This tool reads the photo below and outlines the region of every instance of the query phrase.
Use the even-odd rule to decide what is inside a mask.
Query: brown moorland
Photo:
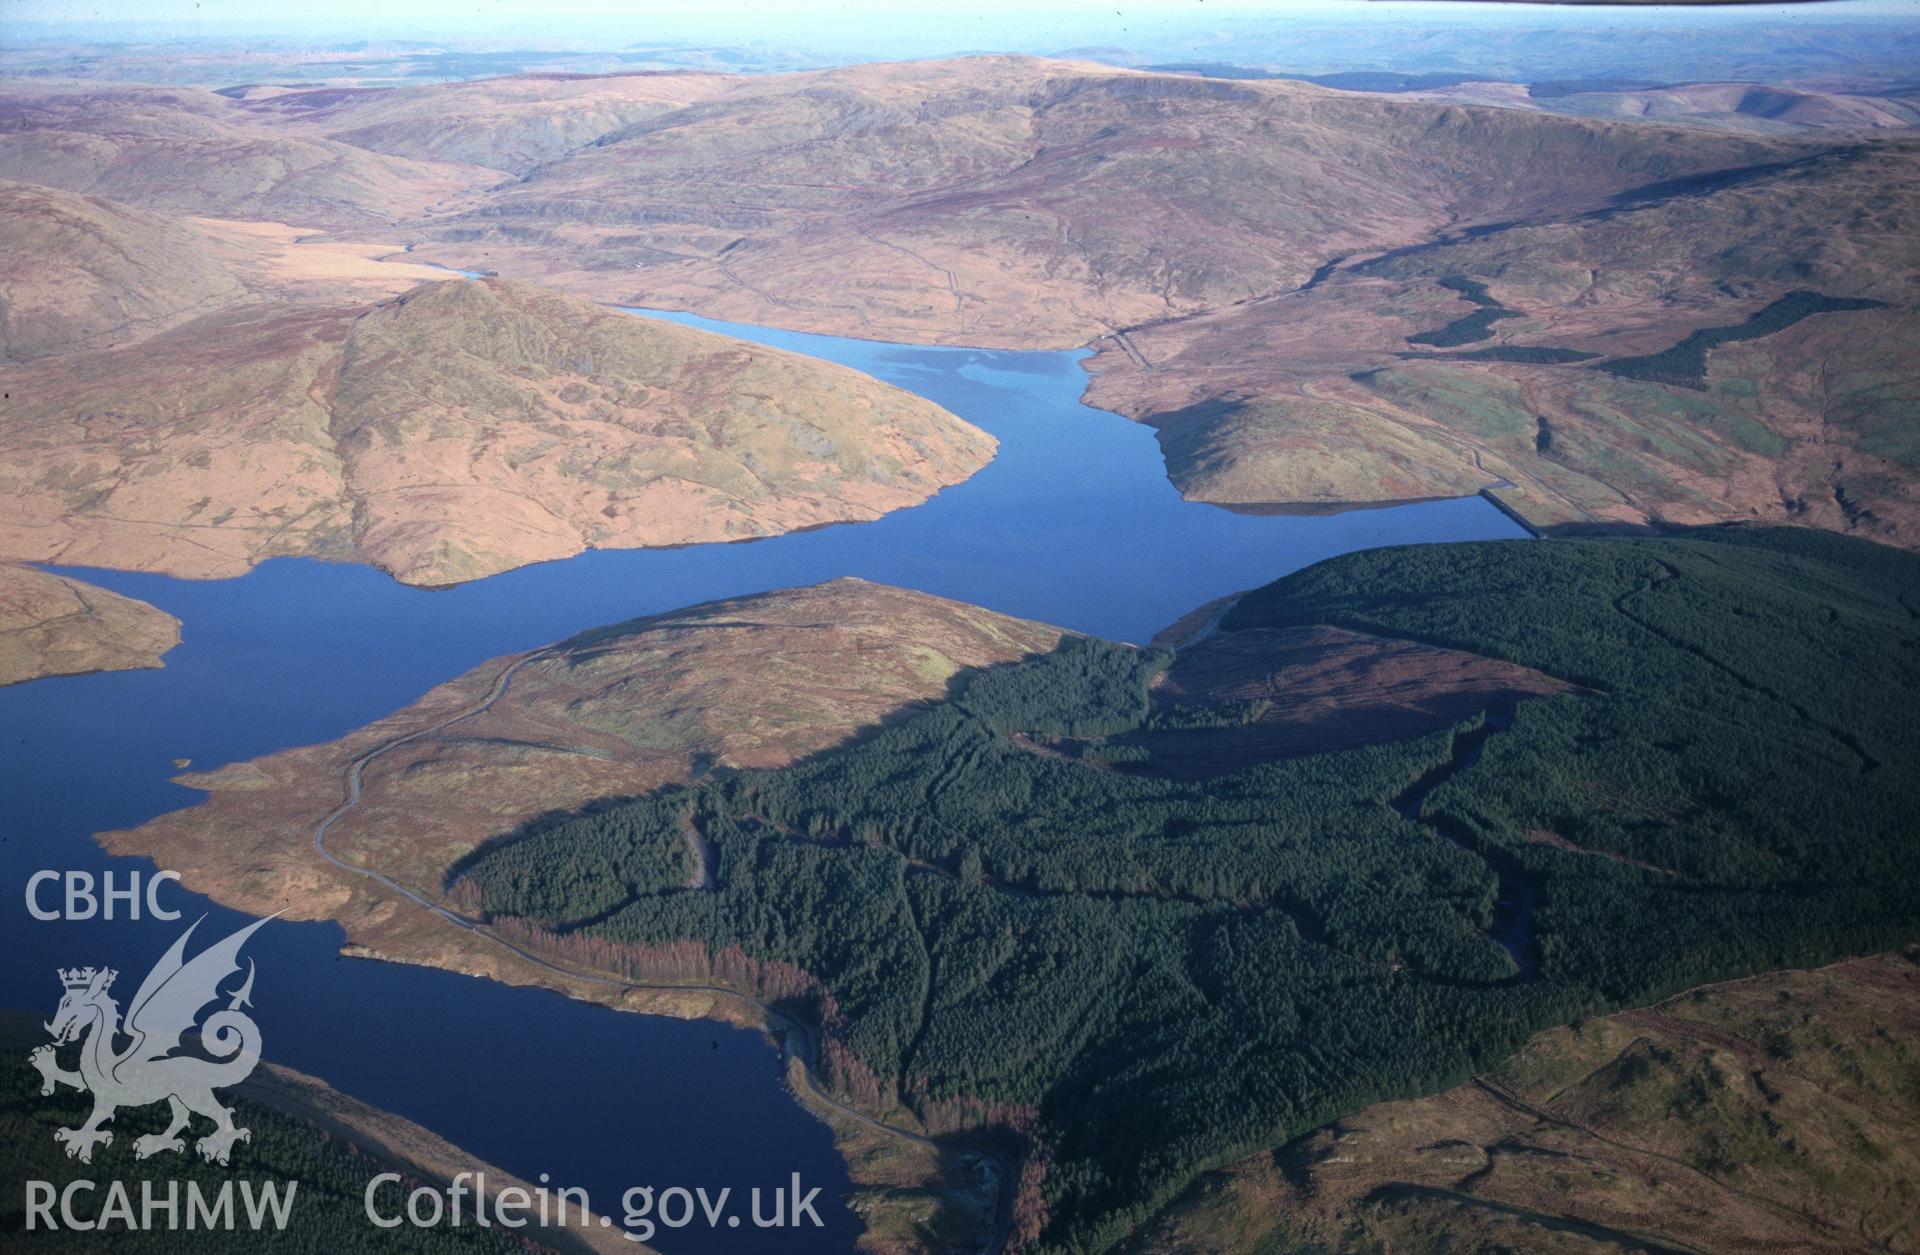
[[[1216,80],[1020,58],[981,58],[700,83],[701,100],[605,134],[450,212],[419,222],[421,255],[524,275],[605,300],[687,307],[717,316],[883,338],[1033,347],[1095,341],[1093,401],[1159,427],[1173,480],[1189,496],[1231,505],[1320,507],[1489,490],[1536,527],[1788,519],[1912,544],[1916,458],[1903,431],[1917,399],[1912,251],[1920,149],[1902,115],[1801,91],[1775,97],[1711,84],[1588,106],[1628,121],[1344,92],[1285,81]],[[1821,315],[1710,354],[1705,379],[1684,386],[1615,376],[1588,359],[1663,352],[1703,329],[1736,325],[1793,292],[1886,305]],[[1427,345],[1421,340],[1483,310],[1449,281],[1485,285],[1502,316]],[[1775,126],[1701,127],[1687,114],[1808,120]]]
[[[0,563],[0,686],[48,676],[162,666],[161,657],[180,641],[179,620],[149,605],[70,578],[7,563]]]
[[[1301,285],[1330,257],[1396,247],[1457,224],[1597,206],[1629,187],[1798,152],[1790,141],[1393,100],[1283,81],[1231,82],[1017,57],[972,58],[738,79],[704,100],[604,135],[461,208],[421,223],[424,256],[541,280],[610,301],[687,306],[715,316],[878,338],[1025,347],[1069,347],[1116,328],[1213,308]],[[439,98],[413,94],[423,113]]]
[[[1660,1004],[1540,1033],[1517,1056],[1466,1085],[1428,1098],[1371,1106],[1301,1140],[1202,1178],[1130,1246],[1135,1251],[1286,1249],[1427,1252],[1498,1249],[1555,1252],[1626,1250],[1806,1251],[1909,1250],[1920,1221],[1920,1096],[1913,1083],[1913,1053],[1920,1042],[1920,956],[1909,951],[1704,987]]]
[[[234,576],[265,557],[293,554],[366,560],[412,584],[445,585],[592,548],[743,539],[833,522],[874,518],[969,476],[992,457],[993,439],[929,402],[837,366],[611,310],[522,284],[449,279],[371,307],[280,303],[243,306],[206,317],[127,348],[69,355],[0,369],[9,420],[0,436],[0,485],[15,505],[0,528],[0,557],[155,570],[195,577]]]
[[[1798,83],[1706,82],[1657,87],[1538,92],[1527,84],[1507,82],[1465,82],[1450,87],[1407,93],[1411,98],[1438,103],[1486,104],[1595,118],[1654,121],[1764,135],[1798,134],[1813,131],[1853,131],[1912,127],[1920,119],[1920,110],[1909,97],[1829,90]]]
[[[389,258],[401,245],[306,239],[312,232],[282,223],[171,217],[108,200],[28,183],[0,182],[0,363],[130,343],[219,310],[267,300],[348,301],[395,295],[422,281],[447,277],[442,270]]]
[[[344,89],[330,86],[249,92],[240,97],[250,115],[277,123],[287,135],[320,137],[392,156],[486,168],[517,177],[616,132],[699,102],[737,84],[733,76],[695,73],[645,72],[603,75],[535,74],[418,87]]]
[[[719,342],[523,292],[489,311],[482,298],[495,288],[410,303],[403,327],[368,317],[367,303],[444,281],[446,271],[404,259],[402,244],[262,220],[173,216],[35,183],[0,182],[0,477],[16,490],[3,555],[225,576],[278,553],[364,556],[435,583],[575,551],[583,543],[666,543],[770,533],[907,505],[973,470],[992,442],[907,394],[757,348],[717,352]],[[113,595],[9,568],[8,681],[122,665],[155,665],[169,619]],[[518,383],[489,375],[468,334],[474,321],[504,321],[539,351],[564,347],[573,330],[598,343],[617,395],[568,380],[544,380],[566,394],[540,399],[539,382],[555,364],[531,362],[511,333],[491,366]],[[132,93],[141,103],[118,140],[141,149],[166,146],[183,127],[169,96]],[[545,456],[571,436],[612,448],[593,473],[559,484],[534,482]],[[443,410],[400,413],[432,363],[461,363],[441,374]],[[449,437],[467,431],[506,463],[460,458]],[[382,461],[430,430],[424,455],[399,469]],[[380,357],[346,375],[345,349],[366,346]],[[568,500],[579,480],[610,495],[590,506]],[[337,449],[339,440],[388,433],[377,449]],[[548,479],[572,474],[565,457],[545,459]],[[209,205],[245,211],[251,203],[210,196]],[[384,407],[370,422],[345,406]],[[81,597],[101,612],[83,614],[68,602]],[[164,118],[142,130],[142,108]],[[383,376],[396,367],[414,374],[401,382]],[[516,387],[524,400],[495,410]]]
[[[209,241],[178,220],[90,197],[25,183],[0,182],[0,322],[0,361],[25,359],[82,348],[99,347],[173,325],[243,298],[244,287]]]
[[[1236,506],[1318,508],[1489,491],[1535,527],[1597,527],[1781,518],[1912,544],[1915,481],[1912,254],[1918,145],[1899,113],[1819,91],[1700,84],[1566,101],[1574,117],[1521,108],[1348,92],[1280,80],[1220,80],[1013,56],[773,75],[538,75],[404,88],[273,88],[234,93],[87,84],[15,84],[0,104],[17,123],[0,137],[0,173],[194,215],[304,223],[337,234],[276,248],[282,266],[360,241],[404,240],[419,258],[510,274],[604,301],[688,307],[710,315],[882,338],[1034,347],[1096,342],[1092,400],[1158,427],[1173,481],[1190,497]],[[1700,377],[1684,384],[1609,374],[1610,358],[1665,352],[1703,329],[1732,326],[1796,292],[1886,305],[1823,314],[1708,354]],[[75,327],[81,344],[124,317],[110,303]],[[212,160],[220,171],[183,188],[173,174]],[[1736,133],[1701,118],[1748,119]],[[230,241],[252,229],[206,227]]]
[[[105,198],[159,213],[295,222],[330,228],[375,225],[413,217],[455,196],[485,188],[498,173],[477,167],[391,156],[322,138],[282,134],[256,124],[240,103],[203,90],[87,83],[13,83],[0,87],[0,177]]]
[[[1604,209],[1517,223],[1337,266],[1305,291],[1132,330],[1100,343],[1089,400],[1156,425],[1174,482],[1190,497],[1237,505],[1384,501],[1485,489],[1535,526],[1588,528],[1750,520],[1803,522],[1906,546],[1920,542],[1920,457],[1910,420],[1920,407],[1913,241],[1920,230],[1920,142],[1906,138],[1849,144],[1809,156],[1643,190]],[[1758,321],[1754,327],[1685,362],[1678,350],[1696,333]],[[1814,313],[1769,321],[1783,299]],[[1624,375],[1611,366],[1652,355],[1657,362]]]

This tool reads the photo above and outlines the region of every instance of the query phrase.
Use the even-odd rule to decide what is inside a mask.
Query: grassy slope
[[[72,579],[14,565],[0,563],[0,686],[47,676],[161,666],[160,658],[180,640],[178,620],[152,606]]]
[[[21,183],[0,183],[0,312],[0,362],[130,340],[243,297],[245,289],[208,240],[174,220],[94,198]]]
[[[290,299],[327,305],[356,303],[401,293],[425,279],[444,279],[447,274],[394,257],[401,246],[390,242],[326,239],[311,229],[281,223],[180,216],[35,183],[0,181],[0,363],[131,344],[198,318],[237,306]]]
[[[211,316],[126,349],[68,356],[6,369],[10,424],[0,438],[0,480],[16,503],[16,517],[0,527],[0,553],[19,559],[83,562],[201,576],[234,574],[273,554],[362,557],[415,584],[455,583],[587,548],[658,545],[769,535],[819,523],[876,517],[970,475],[991,457],[992,439],[928,402],[840,367],[606,309],[526,285],[446,280],[373,308],[267,304]]]

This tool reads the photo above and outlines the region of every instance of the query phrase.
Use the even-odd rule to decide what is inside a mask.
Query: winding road
[[[360,804],[366,766],[387,754],[487,711],[507,692],[515,675],[526,665],[554,655],[554,649],[544,648],[520,655],[500,671],[486,695],[479,701],[429,725],[377,745],[352,760],[345,775],[345,800],[316,827],[313,842],[316,853],[335,869],[375,882],[465,931],[486,940],[537,967],[567,979],[608,988],[646,992],[700,992],[728,998],[759,1012],[768,1029],[786,1032],[786,1053],[801,1063],[800,1078],[809,1098],[872,1131],[937,1151],[941,1149],[931,1138],[862,1113],[828,1094],[815,1072],[817,1055],[813,1030],[755,997],[727,987],[709,984],[635,982],[554,963],[493,932],[484,922],[452,910],[377,871],[345,862],[327,850],[325,842],[332,827]],[[982,1152],[982,1162],[991,1164],[996,1180],[996,1226],[982,1254],[991,1255],[1004,1249],[1011,1220],[1011,1186],[1014,1180],[1012,1165],[998,1155]]]

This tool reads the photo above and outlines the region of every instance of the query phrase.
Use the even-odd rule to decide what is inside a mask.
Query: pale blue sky
[[[268,0],[0,0],[0,22],[19,25],[136,25],[142,27],[284,29],[291,32],[405,30],[482,34],[605,27],[648,30],[661,38],[711,39],[720,35],[823,40],[859,33],[914,31],[932,40],[997,31],[1024,34],[1043,28],[1120,31],[1137,24],[1159,26],[1338,16],[1364,21],[1505,22],[1550,20],[1571,23],[1620,21],[1627,13],[1619,9],[1471,4],[1369,3],[1365,0],[975,0],[954,4],[867,0],[510,0],[327,0],[280,6]],[[1865,15],[1920,15],[1920,0],[1841,0],[1816,6],[1760,5],[1700,10],[1632,10],[1633,20],[1741,21],[1765,17],[1816,20]]]

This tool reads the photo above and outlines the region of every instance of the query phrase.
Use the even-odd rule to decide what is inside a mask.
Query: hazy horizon
[[[1439,73],[1502,81],[1591,80],[1670,82],[1845,75],[1880,85],[1902,80],[1920,54],[1920,0],[1862,0],[1724,7],[1606,7],[1370,0],[1158,0],[1122,5],[1005,0],[903,11],[867,1],[826,6],[804,0],[715,0],[699,7],[572,0],[549,4],[353,0],[310,8],[298,19],[261,17],[258,6],[230,0],[144,5],[125,0],[7,0],[0,9],[0,35],[11,76],[92,77],[101,58],[79,49],[129,49],[112,78],[215,84],[253,77],[381,83],[458,80],[540,70],[579,72],[685,68],[771,72],[990,53],[1077,56],[1134,66],[1219,63],[1305,76],[1342,73]],[[173,61],[165,50],[183,47],[212,54]],[[257,76],[240,70],[249,55],[262,62]]]
[[[305,8],[300,16],[263,17],[259,5],[240,0],[146,3],[135,0],[9,0],[0,6],[0,36],[6,43],[79,40],[114,42],[246,40],[298,44],[426,39],[563,41],[615,39],[645,43],[759,45],[782,43],[923,57],[967,49],[1018,51],[1158,39],[1282,34],[1288,24],[1316,27],[1575,29],[1587,34],[1614,28],[1736,28],[1787,22],[1799,26],[1920,18],[1920,0],[1827,0],[1823,3],[1628,6],[1434,2],[1430,0],[1137,0],[1125,4],[983,0],[964,6],[935,5],[910,9],[870,2],[823,4],[802,0],[713,0],[690,11],[687,5],[609,0],[566,0],[553,4],[499,2],[475,6],[468,0],[344,0]]]

